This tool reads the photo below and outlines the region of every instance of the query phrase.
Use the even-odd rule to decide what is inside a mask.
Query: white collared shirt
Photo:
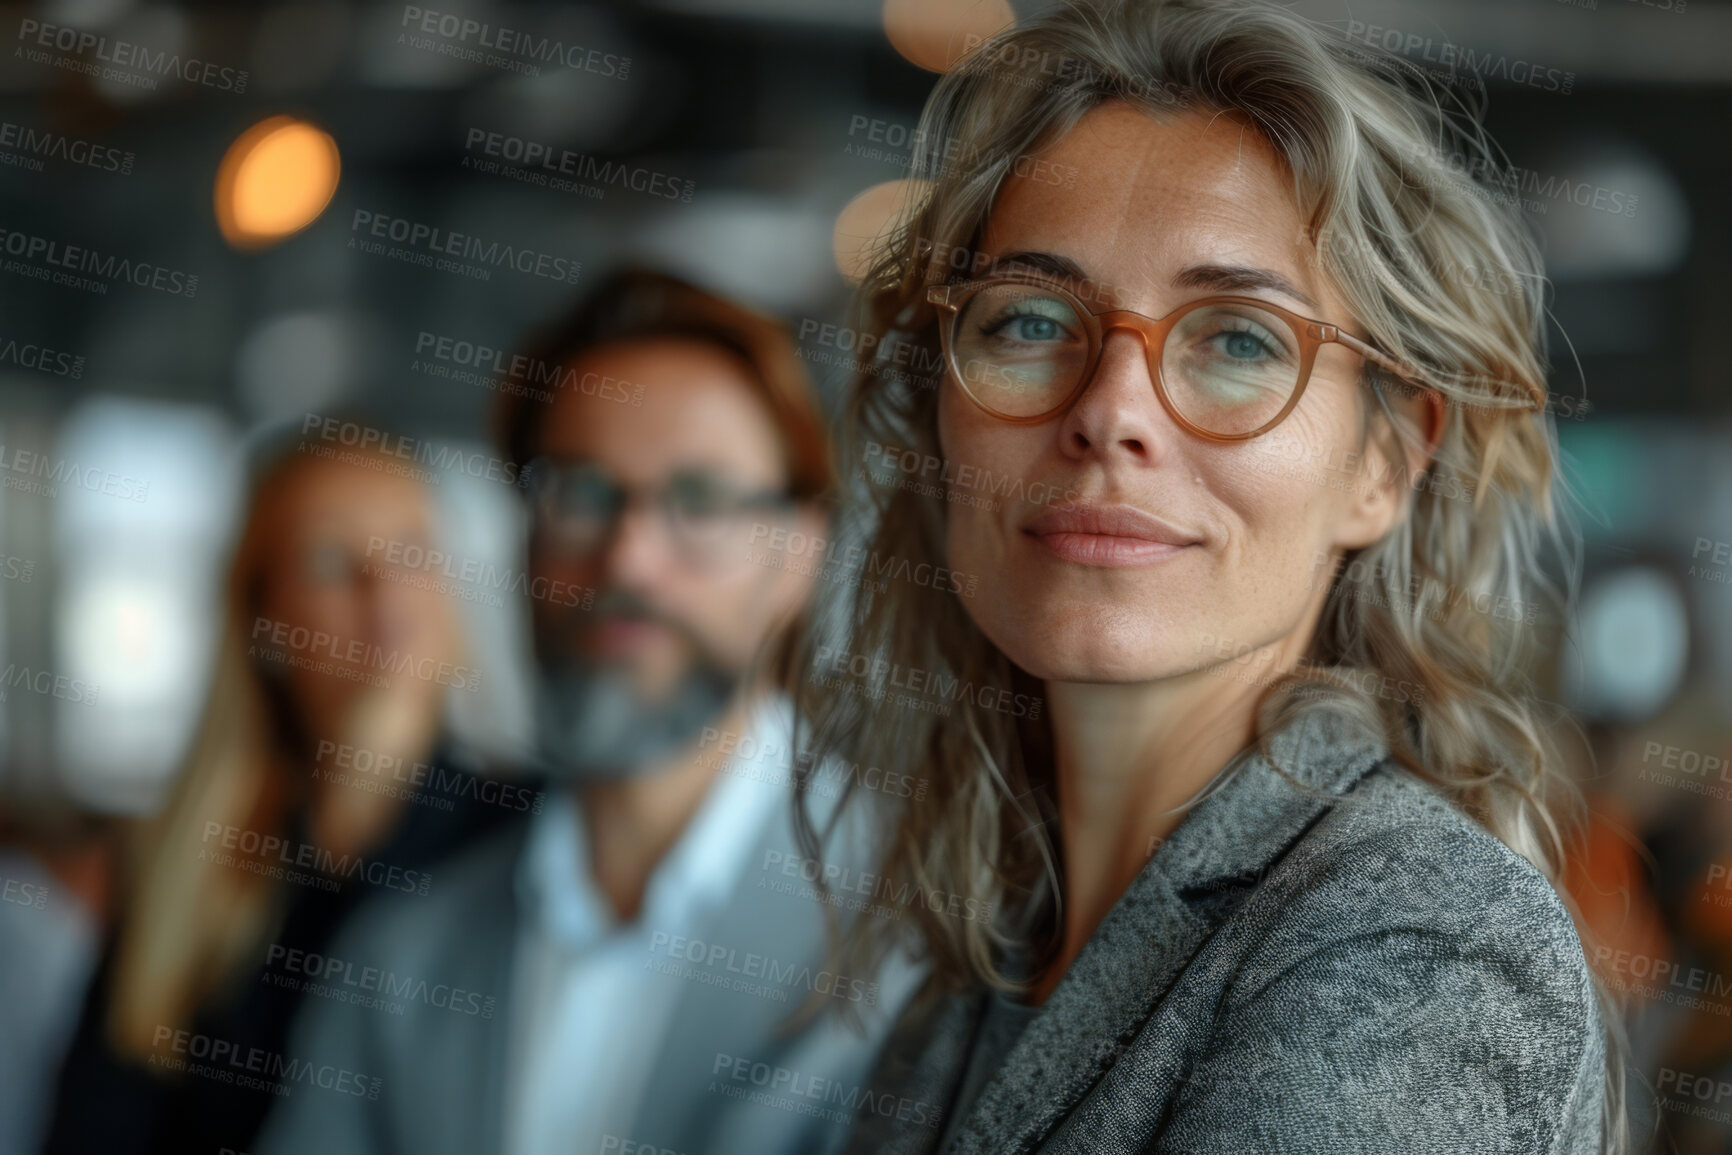
[[[647,966],[651,930],[702,938],[718,919],[777,805],[790,805],[789,794],[770,784],[787,777],[792,713],[785,697],[761,702],[746,730],[753,741],[752,759],[736,757],[715,777],[696,813],[649,877],[639,916],[622,924],[590,876],[588,840],[574,791],[560,791],[532,821],[515,879],[521,911],[514,966],[503,1155],[534,1155],[601,1150],[603,1136],[630,1138],[670,1016],[685,984],[662,982]],[[674,1088],[657,1087],[663,1099]]]

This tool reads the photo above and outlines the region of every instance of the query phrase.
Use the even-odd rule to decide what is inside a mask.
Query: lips
[[[611,655],[638,649],[654,638],[665,636],[669,632],[664,624],[651,618],[616,616],[591,624],[589,631],[589,640],[593,647],[600,652]]]
[[[1074,505],[1048,511],[1030,521],[1024,531],[1040,536],[1055,534],[1077,534],[1129,538],[1175,546],[1196,545],[1202,538],[1178,528],[1147,512],[1126,504],[1090,506]]]
[[[1023,531],[1064,560],[1089,565],[1112,567],[1148,564],[1174,555],[1201,541],[1200,537],[1133,506],[1118,503],[1105,505],[1073,505],[1045,512],[1025,525]]]

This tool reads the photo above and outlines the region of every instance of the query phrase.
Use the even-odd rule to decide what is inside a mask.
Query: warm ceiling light
[[[300,231],[317,219],[335,194],[340,171],[339,151],[331,136],[312,125],[288,116],[277,116],[248,128],[231,146],[219,166],[215,190],[215,207],[219,227],[231,246],[242,249],[260,249]]]
[[[854,197],[838,214],[833,234],[833,252],[838,269],[847,280],[856,284],[863,280],[873,260],[881,255],[880,248],[890,237],[894,229],[911,215],[925,191],[925,182],[901,179],[874,185]]]
[[[925,70],[938,73],[946,72],[964,55],[980,42],[1014,23],[1015,15],[1007,0],[885,0],[882,16],[885,33],[891,44],[905,59]]]

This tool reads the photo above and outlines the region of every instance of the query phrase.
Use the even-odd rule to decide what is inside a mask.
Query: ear
[[[1387,378],[1374,387],[1374,398],[1355,486],[1349,497],[1349,507],[1333,544],[1344,550],[1362,549],[1384,538],[1409,512],[1412,493],[1421,475],[1430,468],[1443,435],[1447,410],[1443,396],[1434,390],[1396,384],[1391,388]]]

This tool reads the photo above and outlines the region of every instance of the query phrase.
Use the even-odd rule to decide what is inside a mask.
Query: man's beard
[[[634,617],[656,621],[677,631],[690,643],[695,658],[674,687],[661,698],[648,698],[637,689],[630,668],[620,663],[591,661],[577,654],[564,638],[544,638],[536,686],[536,731],[539,756],[553,779],[578,783],[621,780],[641,775],[697,737],[703,728],[721,716],[738,688],[742,673],[728,668],[714,656],[712,648],[686,623],[665,614],[631,593],[615,589],[605,592],[583,618]],[[554,628],[564,635],[569,629],[568,619]]]

